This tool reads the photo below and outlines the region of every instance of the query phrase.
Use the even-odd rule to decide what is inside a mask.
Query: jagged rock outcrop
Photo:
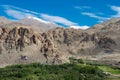
[[[116,43],[112,38],[108,37],[101,33],[97,33],[89,34],[88,32],[79,30],[71,29],[57,28],[55,29],[50,31],[42,34],[42,37],[43,35],[45,41],[42,43],[45,43],[43,47],[44,50],[42,50],[46,52],[45,53],[47,52],[54,53],[54,50],[60,51],[67,54],[64,55],[66,55],[73,54],[71,55],[79,54],[83,53],[84,55],[87,54],[94,54],[94,50],[96,49],[97,50],[96,48],[100,49],[102,51],[109,49],[112,49],[110,50],[114,49],[117,44]],[[96,51],[96,54],[99,54],[99,52],[97,53]],[[50,46],[50,50],[49,48]]]
[[[1,33],[0,37],[0,41],[2,42],[4,48],[9,51],[12,49],[15,49],[19,51],[23,51],[22,50],[24,47],[33,43],[35,44],[39,43],[37,42],[40,41],[40,35],[36,35],[32,30],[31,28],[17,27],[11,29],[7,28],[1,28],[1,32],[0,33]]]

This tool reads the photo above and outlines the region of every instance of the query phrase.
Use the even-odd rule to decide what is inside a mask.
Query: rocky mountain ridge
[[[23,19],[17,20],[12,21],[8,19],[5,17],[0,17],[0,26],[5,27],[13,27],[22,26],[26,26],[30,27],[36,31],[40,31],[44,32],[50,29],[53,29],[57,27],[61,27],[61,26],[54,23],[48,22],[46,22],[34,17],[28,17]]]
[[[18,26],[11,25],[11,27],[7,27],[1,26],[0,31],[0,66],[4,66],[12,64],[20,64],[25,63],[38,62],[46,64],[59,64],[67,62],[69,62],[69,57],[77,57],[89,59],[98,59],[102,60],[103,59],[112,60],[110,59],[119,61],[120,51],[120,32],[119,21],[118,19],[116,24],[116,22],[111,24],[108,20],[107,24],[108,22],[107,26],[102,24],[98,24],[103,26],[102,28],[106,27],[106,29],[100,29],[100,26],[94,28],[94,27],[90,29],[84,30],[69,28],[64,28],[58,27],[54,29],[51,29],[45,32],[40,31],[36,31],[31,27],[23,25],[16,25]],[[112,29],[107,28],[109,26],[111,27],[112,25]],[[114,30],[113,31],[113,27],[118,29]]]

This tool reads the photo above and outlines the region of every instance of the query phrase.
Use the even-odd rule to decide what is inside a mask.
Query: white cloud
[[[70,25],[77,25],[77,23],[71,21],[65,18],[58,16],[51,16],[53,15],[39,13],[32,11],[20,8],[13,6],[7,5],[3,5],[3,6],[5,9],[5,11],[7,15],[16,19],[23,19],[29,17],[29,18],[32,17],[37,20],[40,21],[47,23],[49,22],[58,23],[69,26]]]
[[[104,21],[103,20],[99,20],[98,23],[103,23]]]
[[[54,16],[46,14],[41,14],[41,16],[43,19],[48,21],[51,22],[63,24],[68,26],[73,25],[77,25],[77,23],[71,21],[65,18],[57,16]]]
[[[35,18],[35,12],[34,12],[20,8],[14,6],[4,5],[3,6],[5,10],[4,10],[7,15],[16,19],[23,19],[29,16],[34,16]]]
[[[3,6],[5,9],[5,13],[9,16],[13,18],[18,20],[21,19],[27,18],[32,19],[45,23],[51,23],[49,22],[44,20],[37,16],[41,14],[39,13],[28,10],[16,7],[15,6],[3,5]]]
[[[76,6],[73,8],[77,9],[81,9],[79,10],[84,9],[91,9],[91,7],[87,6]]]
[[[89,17],[98,19],[99,24],[100,23],[106,21],[104,20],[108,20],[112,18],[119,17],[120,17],[120,6],[112,6],[114,5],[110,6],[111,9],[117,13],[113,15],[106,15],[110,17],[104,17],[96,15],[98,13],[94,14],[96,13],[84,12],[80,13],[83,15],[89,16]],[[102,15],[104,13],[99,13],[99,15]]]
[[[16,19],[23,19],[29,16],[35,16],[33,15],[28,13],[22,12],[15,10],[9,10],[11,9],[4,11],[9,15],[7,16],[11,16]]]
[[[7,6],[6,10],[5,11],[7,15],[12,17],[16,19],[22,19],[27,18],[32,19],[45,23],[51,23],[49,22],[48,22],[42,19],[38,18],[37,18],[36,14],[39,14],[28,10],[23,9],[14,7],[11,8]],[[13,8],[14,8],[14,9],[13,10]]]
[[[94,18],[101,20],[108,20],[110,18],[98,16],[96,14],[87,12],[83,12],[80,14],[84,15]]]
[[[13,10],[17,10],[23,12],[34,14],[39,14],[39,13],[32,11],[21,8],[9,5],[2,5],[2,7],[3,7],[7,10],[12,9]]]
[[[111,6],[111,8],[112,10],[117,12],[118,13],[112,16],[113,17],[120,17],[120,7],[118,6]]]
[[[91,27],[89,26],[85,26],[87,25],[83,26],[70,26],[70,28],[79,29],[87,29]]]
[[[44,23],[49,24],[50,22],[44,20],[39,18],[35,17],[28,16],[27,18],[29,19],[33,19]]]

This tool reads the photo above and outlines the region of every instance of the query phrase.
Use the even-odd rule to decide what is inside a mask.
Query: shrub
[[[84,64],[84,61],[81,59],[76,60],[78,61],[78,63]]]

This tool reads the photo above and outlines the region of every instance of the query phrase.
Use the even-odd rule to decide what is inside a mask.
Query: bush
[[[76,60],[78,61],[78,63],[84,64],[84,61],[81,59]]]

